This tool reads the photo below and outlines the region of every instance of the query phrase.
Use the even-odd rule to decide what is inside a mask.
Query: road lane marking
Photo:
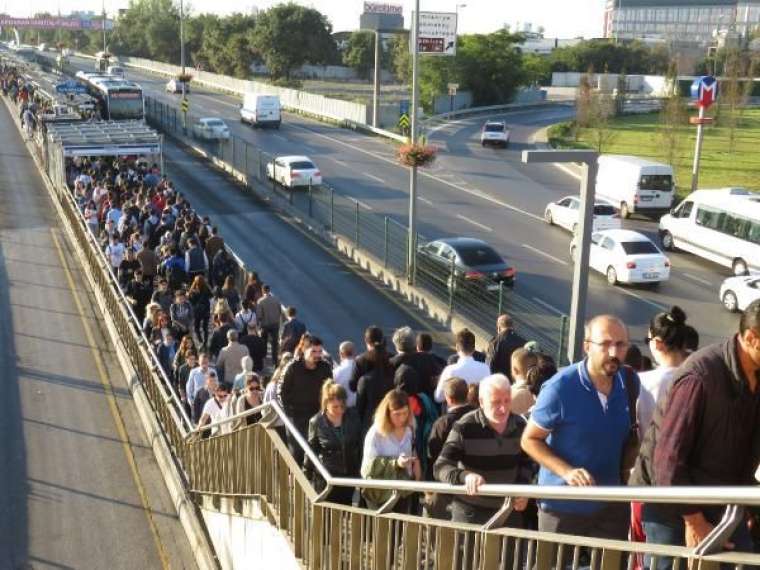
[[[382,184],[385,184],[385,181],[381,178],[371,174],[367,173],[361,173],[365,176],[378,182]]]
[[[689,273],[685,272],[681,274],[686,278],[704,285],[712,287],[714,285],[709,281],[707,280]]]
[[[282,135],[276,133],[272,135],[275,138],[284,142],[290,142],[287,138]]]
[[[203,93],[196,93],[196,96],[200,98],[205,98],[217,103],[236,109],[240,109],[240,104],[231,103],[223,100],[221,97],[216,97],[212,95]],[[192,93],[188,97],[192,103]]]
[[[60,243],[55,231],[51,228],[50,230],[53,242],[56,249],[81,322],[106,399],[128,464],[140,498],[141,504],[157,549],[158,556],[163,569],[170,569],[170,564],[161,540],[153,517],[153,513],[144,484],[138,470],[134,454],[124,421],[115,399],[112,385],[95,338],[85,315],[84,305],[80,298],[72,274]]]
[[[545,302],[537,297],[531,298],[537,303],[547,309],[561,316],[567,315],[566,313],[558,309],[550,304]]]
[[[629,296],[637,299],[649,305],[654,307],[660,311],[665,311],[670,309],[664,305],[650,300],[634,292],[629,290],[622,287],[615,288],[622,293]]]
[[[523,247],[535,253],[551,260],[557,263],[567,266],[568,262],[562,259],[556,257],[548,253],[527,244],[522,244]]]
[[[418,200],[420,200],[422,202],[431,206],[433,206],[433,202],[423,197],[419,196],[418,195]]]
[[[534,214],[488,195],[481,191],[466,188],[462,186],[443,179],[439,177],[425,172],[420,172],[422,176],[429,178],[450,187],[465,193],[482,199],[491,203],[516,212],[538,221],[544,221],[542,216]],[[293,124],[292,126],[333,142],[347,147],[364,154],[393,165],[399,168],[406,168],[400,166],[396,160],[388,158],[379,154],[369,151],[363,149],[335,138],[302,126]]]
[[[349,168],[350,168],[348,164],[338,159],[330,157],[328,157],[329,159],[338,164],[344,167]]]
[[[361,201],[354,198],[353,199],[354,201],[362,207],[363,207],[368,210],[374,210],[374,208],[367,204]]]
[[[554,166],[578,180],[582,180],[582,175],[574,170],[570,167],[565,164],[561,163],[554,163]]]
[[[467,222],[485,231],[489,232],[493,232],[493,229],[489,227],[471,219],[459,214],[456,215],[457,218]]]

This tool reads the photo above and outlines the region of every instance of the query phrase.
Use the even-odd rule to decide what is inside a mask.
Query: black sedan
[[[418,263],[421,269],[437,280],[444,282],[450,287],[452,283],[464,281],[471,283],[479,283],[490,289],[498,289],[500,281],[506,286],[513,286],[516,273],[515,269],[507,264],[504,260],[490,245],[480,239],[461,237],[439,239],[425,244],[419,248]]]

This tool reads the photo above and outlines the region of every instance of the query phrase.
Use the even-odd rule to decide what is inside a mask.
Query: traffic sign
[[[448,83],[448,89],[449,95],[453,97],[454,96],[456,95],[459,88],[459,84],[457,83]]]
[[[186,98],[182,98],[180,104],[181,110],[185,113],[187,113],[189,106],[189,100]]]
[[[58,93],[65,94],[81,94],[86,93],[87,90],[85,85],[76,81],[70,80],[62,83],[57,84],[55,88]]]
[[[410,123],[409,116],[405,113],[400,116],[398,123],[399,127],[403,129],[407,129],[410,127]]]
[[[410,111],[410,102],[408,99],[404,99],[399,101],[399,115],[408,115]]]
[[[448,12],[425,12],[421,11],[419,14],[419,25],[418,44],[419,52],[423,53],[443,55],[456,55],[457,28],[457,14]]]
[[[718,84],[717,79],[713,76],[701,76],[692,83],[691,90],[692,98],[696,99],[697,106],[706,109],[716,102],[718,97]]]

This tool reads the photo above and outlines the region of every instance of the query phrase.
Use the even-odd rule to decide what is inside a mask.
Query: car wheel
[[[610,285],[616,285],[618,282],[617,275],[616,271],[614,267],[610,266],[608,268],[606,273],[607,281]]]
[[[673,237],[671,233],[667,231],[663,231],[661,235],[661,243],[664,249],[671,252],[674,248],[674,242]]]
[[[631,212],[627,203],[625,202],[621,202],[620,209],[620,214],[621,218],[626,219],[630,218]]]
[[[730,312],[738,312],[738,300],[735,293],[729,290],[724,293],[722,300],[723,305],[726,310]]]
[[[553,218],[551,210],[547,209],[545,212],[544,218],[547,224],[552,225],[553,225]]]
[[[734,275],[739,276],[743,276],[749,274],[748,268],[746,263],[743,259],[739,258],[734,260],[732,268]]]

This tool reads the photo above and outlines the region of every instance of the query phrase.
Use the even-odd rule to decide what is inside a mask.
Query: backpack
[[[180,288],[185,284],[187,276],[185,270],[176,263],[167,264],[166,273],[166,278],[169,284],[169,289],[176,290]]]
[[[422,473],[426,473],[428,468],[427,443],[430,437],[433,425],[439,416],[439,409],[426,393],[418,393],[410,397],[410,408],[415,412],[415,444],[418,456],[420,460]]]

